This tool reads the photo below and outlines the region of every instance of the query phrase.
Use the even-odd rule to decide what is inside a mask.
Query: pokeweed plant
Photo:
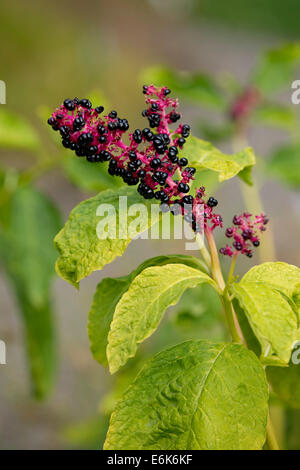
[[[170,88],[144,85],[146,108],[142,114],[149,120],[149,127],[129,132],[128,120],[119,118],[116,110],[104,115],[103,106],[93,108],[89,99],[67,99],[48,119],[49,125],[61,134],[63,146],[70,149],[93,165],[108,163],[108,173],[122,179],[130,187],[105,191],[81,203],[73,209],[65,225],[55,238],[55,245],[59,253],[56,268],[59,275],[78,289],[81,280],[123,254],[132,239],[158,221],[162,213],[169,212],[176,217],[183,217],[191,227],[199,244],[200,257],[181,255],[160,256],[147,260],[125,277],[103,279],[97,287],[89,317],[88,331],[94,358],[114,374],[136,355],[139,345],[156,331],[168,307],[175,304],[187,289],[206,284],[212,287],[220,297],[232,342],[215,342],[203,340],[189,340],[160,352],[147,362],[119,400],[112,414],[104,449],[173,449],[177,450],[210,449],[260,449],[266,444],[270,450],[278,447],[268,411],[269,391],[265,368],[271,365],[275,368],[288,368],[294,346],[300,340],[299,315],[300,271],[298,267],[281,262],[268,262],[253,267],[238,281],[233,271],[240,255],[251,257],[269,220],[264,214],[245,213],[233,216],[233,226],[226,229],[226,236],[232,243],[217,249],[213,232],[223,228],[222,216],[214,211],[219,202],[212,196],[206,196],[204,187],[200,186],[190,193],[197,169],[207,168],[218,173],[220,182],[238,175],[247,185],[255,158],[251,148],[227,156],[207,142],[185,151],[185,141],[190,138],[190,126],[176,124],[174,131],[169,127],[182,117],[177,111],[178,100],[170,98]],[[120,236],[119,221],[110,216],[109,224],[118,224],[112,232],[99,233],[99,204],[110,204],[118,213],[120,196],[126,196],[129,204],[140,203],[143,196],[148,206],[153,199],[160,203],[161,212],[157,218],[139,217],[139,231]],[[229,273],[224,277],[220,264],[219,253],[233,258]],[[133,215],[128,212],[128,223],[134,220]]]

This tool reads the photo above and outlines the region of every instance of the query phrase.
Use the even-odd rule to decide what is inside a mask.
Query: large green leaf
[[[290,43],[269,51],[264,54],[255,72],[253,80],[256,86],[261,90],[264,95],[268,95],[277,91],[283,87],[290,89],[291,83],[295,79],[297,70],[300,64],[300,44],[296,43]]]
[[[214,343],[206,341],[188,341],[161,352],[145,365],[132,385],[127,389],[112,415],[104,449],[113,450],[190,450],[207,449],[212,450],[229,449],[261,449],[264,443],[268,409],[268,388],[263,368],[254,354],[239,344]]]
[[[159,220],[159,214],[155,213],[150,218],[150,202],[142,199],[134,188],[123,188],[117,191],[108,190],[82,202],[72,210],[68,220],[63,228],[56,236],[54,242],[59,253],[59,257],[56,264],[56,268],[59,275],[76,287],[80,286],[79,281],[96,270],[101,270],[104,266],[123,254],[131,240],[139,233],[143,232]],[[124,197],[124,208],[127,202],[127,208],[135,204],[142,204],[147,213],[143,212],[129,216],[127,210],[122,211],[127,215],[128,232],[124,231],[123,238],[119,236],[120,225],[119,220],[120,210],[119,212],[120,197]],[[109,231],[107,238],[99,238],[98,224],[103,218],[96,211],[103,205],[107,205],[112,209],[106,218]],[[139,220],[138,226],[129,235],[129,225]],[[105,233],[101,231],[101,236]]]
[[[205,282],[209,283],[217,288],[213,280],[205,273],[197,269],[181,264],[168,264],[164,266],[155,266],[147,268],[138,275],[134,279],[126,293],[123,295],[116,308],[108,337],[107,356],[111,373],[115,372],[128,361],[127,360],[135,355],[138,345],[151,335],[156,329],[162,318],[164,313],[168,307],[177,303],[183,293],[187,288],[194,287]]]
[[[255,162],[255,157],[252,149],[248,148],[235,154],[229,155],[225,154],[208,142],[190,135],[183,149],[180,153],[188,158],[190,165],[198,169],[206,169],[214,171],[219,174],[219,181],[224,181],[238,175],[247,183],[251,185],[251,170]]]
[[[24,187],[17,190],[12,196],[10,216],[5,226],[0,233],[1,240],[0,247],[0,256],[17,295],[24,322],[25,334],[32,377],[34,392],[37,397],[42,398],[49,390],[53,382],[55,369],[55,350],[54,323],[50,303],[50,283],[54,273],[55,252],[52,241],[60,225],[60,221],[57,211],[50,201],[40,193],[28,187]]]
[[[289,367],[280,368],[278,367],[267,367],[267,376],[269,380],[273,390],[286,404],[293,408],[300,409],[300,364],[290,364]]]
[[[151,266],[161,266],[167,264],[181,263],[198,269],[202,269],[202,265],[199,259],[191,256],[177,255],[168,255],[164,256],[160,256],[149,259],[144,262],[129,275],[118,278],[105,278],[98,284],[89,315],[88,328],[91,350],[95,359],[103,365],[107,365],[106,351],[108,340],[108,335],[110,327],[116,307],[123,294],[127,291],[134,278],[138,275],[145,269]]]
[[[253,267],[242,279],[238,284],[232,284],[231,289],[232,293],[236,296],[247,317],[251,327],[261,345],[261,359],[263,363],[273,365],[287,365],[290,359],[291,352],[295,343],[300,339],[299,319],[300,295],[300,268],[280,262],[274,263],[265,263],[261,265]]]
[[[294,144],[286,145],[281,147],[277,149],[271,154],[269,159],[267,163],[267,169],[271,175],[274,175],[277,179],[290,186],[296,188],[300,188],[300,146],[299,142]]]
[[[166,86],[170,88],[174,96],[178,95],[183,98],[195,104],[203,105],[214,108],[223,109],[225,108],[226,104],[222,91],[213,78],[205,74],[195,73],[180,72],[161,66],[153,66],[144,70],[141,77],[144,84],[153,84],[157,86]]]
[[[0,147],[16,149],[29,150],[36,150],[39,146],[40,143],[37,135],[34,129],[30,124],[24,117],[20,117],[8,110],[1,107],[0,112]]]

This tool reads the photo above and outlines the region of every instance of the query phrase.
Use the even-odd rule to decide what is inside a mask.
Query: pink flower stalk
[[[259,103],[260,99],[260,93],[256,88],[252,87],[248,87],[238,96],[232,104],[229,112],[231,117],[233,121],[239,121],[247,119],[252,112]]]
[[[181,124],[174,130],[170,129],[170,125],[177,122],[182,116],[176,111],[179,101],[168,96],[171,92],[167,87],[157,88],[152,85],[148,86],[144,85],[143,92],[146,96],[146,108],[141,114],[148,119],[149,126],[142,130],[136,129],[128,135],[129,145],[122,140],[129,127],[128,120],[119,118],[116,111],[112,111],[107,115],[102,116],[104,109],[101,105],[93,109],[89,99],[66,99],[62,105],[54,111],[48,121],[54,130],[59,131],[62,137],[62,144],[75,152],[78,157],[85,157],[90,162],[100,162],[109,161],[108,170],[109,174],[119,176],[129,185],[138,185],[137,191],[146,199],[154,198],[162,202],[163,210],[171,210],[173,214],[180,213],[189,221],[195,231],[200,231],[202,222],[206,224],[210,221],[212,230],[218,226],[222,226],[222,218],[218,215],[213,213],[212,208],[217,205],[217,201],[212,197],[205,203],[203,199],[205,188],[199,188],[195,197],[188,195],[190,188],[189,184],[194,178],[195,168],[189,167],[187,158],[178,155],[190,133],[190,126],[186,124]],[[199,219],[199,206],[204,203],[204,222]]]
[[[241,215],[233,217],[233,226],[226,229],[226,238],[233,238],[232,246],[227,245],[220,249],[220,253],[231,257],[236,254],[242,253],[251,258],[253,254],[252,248],[260,245],[258,234],[266,230],[266,225],[268,221],[267,217],[263,214],[254,216],[246,212]]]

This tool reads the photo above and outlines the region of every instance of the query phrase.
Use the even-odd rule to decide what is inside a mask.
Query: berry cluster
[[[178,101],[168,97],[170,90],[165,87],[159,89],[153,86],[143,86],[143,92],[146,96],[146,103],[148,107],[141,114],[149,120],[149,126],[142,130],[136,129],[129,137],[129,146],[122,141],[122,135],[129,129],[128,120],[118,118],[117,111],[112,111],[105,117],[100,116],[105,109],[101,106],[93,109],[89,100],[68,99],[53,113],[48,122],[54,130],[59,130],[62,137],[62,145],[74,151],[78,157],[86,157],[88,161],[93,162],[109,161],[108,170],[110,174],[122,177],[125,183],[133,186],[139,183],[138,192],[147,199],[155,198],[165,203],[172,203],[172,198],[188,193],[190,188],[188,183],[192,180],[196,169],[188,166],[188,161],[185,157],[179,158],[178,153],[183,146],[190,133],[190,125],[179,125],[174,132],[169,129],[169,124],[175,123],[180,118],[180,114],[176,112]],[[173,177],[177,170],[181,178],[175,181]]]
[[[118,146],[121,139],[122,134],[130,128],[127,120],[118,118],[116,111],[112,111],[102,119],[100,115],[105,110],[101,105],[93,109],[91,102],[87,99],[81,99],[75,98],[65,100],[62,106],[57,109],[48,120],[48,124],[52,126],[53,130],[60,132],[63,146],[74,151],[78,157],[86,157],[89,162],[101,162],[111,160],[111,152],[107,149],[113,149]]]
[[[254,216],[246,212],[241,215],[233,217],[233,226],[226,229],[226,238],[233,238],[232,247],[228,245],[225,247],[220,249],[220,253],[230,256],[230,257],[238,253],[242,253],[251,258],[253,255],[252,247],[258,247],[260,244],[258,233],[266,230],[266,225],[268,222],[268,218],[263,214]]]
[[[169,125],[177,122],[181,116],[176,110],[179,101],[169,98],[171,91],[166,87],[159,88],[143,85],[143,92],[146,96],[146,108],[141,114],[148,119],[149,126],[141,130],[137,129],[129,135],[129,145],[125,144],[122,139],[124,133],[130,128],[127,120],[119,118],[116,111],[111,111],[107,116],[103,116],[104,107],[100,106],[93,108],[91,102],[87,99],[66,99],[63,104],[56,110],[48,120],[48,124],[52,126],[53,130],[60,132],[63,146],[74,151],[78,157],[85,157],[90,162],[100,162],[109,161],[108,168],[109,174],[122,177],[123,181],[129,185],[138,185],[137,190],[144,198],[149,199],[155,198],[162,203],[162,211],[170,210],[174,214],[182,214],[186,220],[190,222],[195,231],[199,231],[202,224],[198,216],[200,204],[204,204],[204,225],[210,220],[213,228],[222,224],[222,220],[220,216],[213,214],[212,208],[218,204],[214,198],[210,198],[204,203],[204,187],[198,190],[195,198],[188,194],[190,190],[189,182],[194,179],[195,168],[189,167],[187,158],[179,156],[179,151],[183,146],[190,133],[190,126],[186,124],[180,125],[174,130],[170,130]]]

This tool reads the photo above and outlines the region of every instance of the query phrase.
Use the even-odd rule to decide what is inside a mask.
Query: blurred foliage
[[[267,375],[270,382],[273,390],[281,399],[285,404],[292,408],[296,409],[300,409],[300,369],[299,364],[291,364],[287,367],[280,368],[276,367],[267,367]]]
[[[298,0],[287,0],[283,2],[280,0],[243,0],[243,3],[239,0],[228,0],[225,2],[216,2],[209,0],[194,0],[194,7],[192,12],[194,17],[198,14],[198,18],[216,21],[224,25],[231,25],[238,29],[250,30],[263,33],[270,32],[284,33],[286,36],[299,37],[299,24],[298,20],[300,12],[300,6]]]
[[[195,74],[175,71],[163,66],[152,66],[142,72],[141,77],[141,81],[144,83],[151,83],[158,87],[167,86],[173,91],[174,95],[196,104],[200,105],[204,104],[209,107],[220,109],[224,109],[226,102],[222,93],[221,89],[211,76],[201,74]]]
[[[297,43],[290,43],[269,51],[262,55],[256,70],[254,71],[254,75],[251,81],[260,89],[264,96],[267,96],[276,92],[285,86],[290,86],[295,76],[295,67],[299,67],[300,61],[300,45]]]
[[[99,416],[93,417],[67,426],[63,429],[62,434],[62,438],[67,444],[73,448],[78,448],[86,450],[102,449],[104,443],[107,430],[109,422],[109,417],[101,414]]]
[[[268,163],[267,169],[272,177],[274,176],[285,184],[295,189],[300,188],[300,143],[294,142],[289,145],[285,145],[275,149],[271,154]]]
[[[121,182],[120,180],[109,175],[107,171],[107,164],[99,165],[92,165],[85,159],[74,158],[71,154],[70,157],[63,160],[63,169],[65,174],[72,183],[84,191],[97,192],[107,189],[116,188],[121,186]]]
[[[54,322],[50,302],[50,283],[54,273],[53,265],[55,261],[56,255],[52,241],[60,226],[60,218],[57,210],[51,202],[41,194],[28,186],[19,188],[11,195],[10,208],[10,214],[0,233],[0,255],[7,273],[13,285],[23,316],[26,341],[33,384],[34,395],[38,398],[43,398],[51,388],[54,378],[56,346],[54,336]]]
[[[9,111],[1,107],[0,112],[0,147],[4,148],[8,148],[33,151],[37,150],[40,144],[38,136],[35,130],[25,118],[20,117]]]

